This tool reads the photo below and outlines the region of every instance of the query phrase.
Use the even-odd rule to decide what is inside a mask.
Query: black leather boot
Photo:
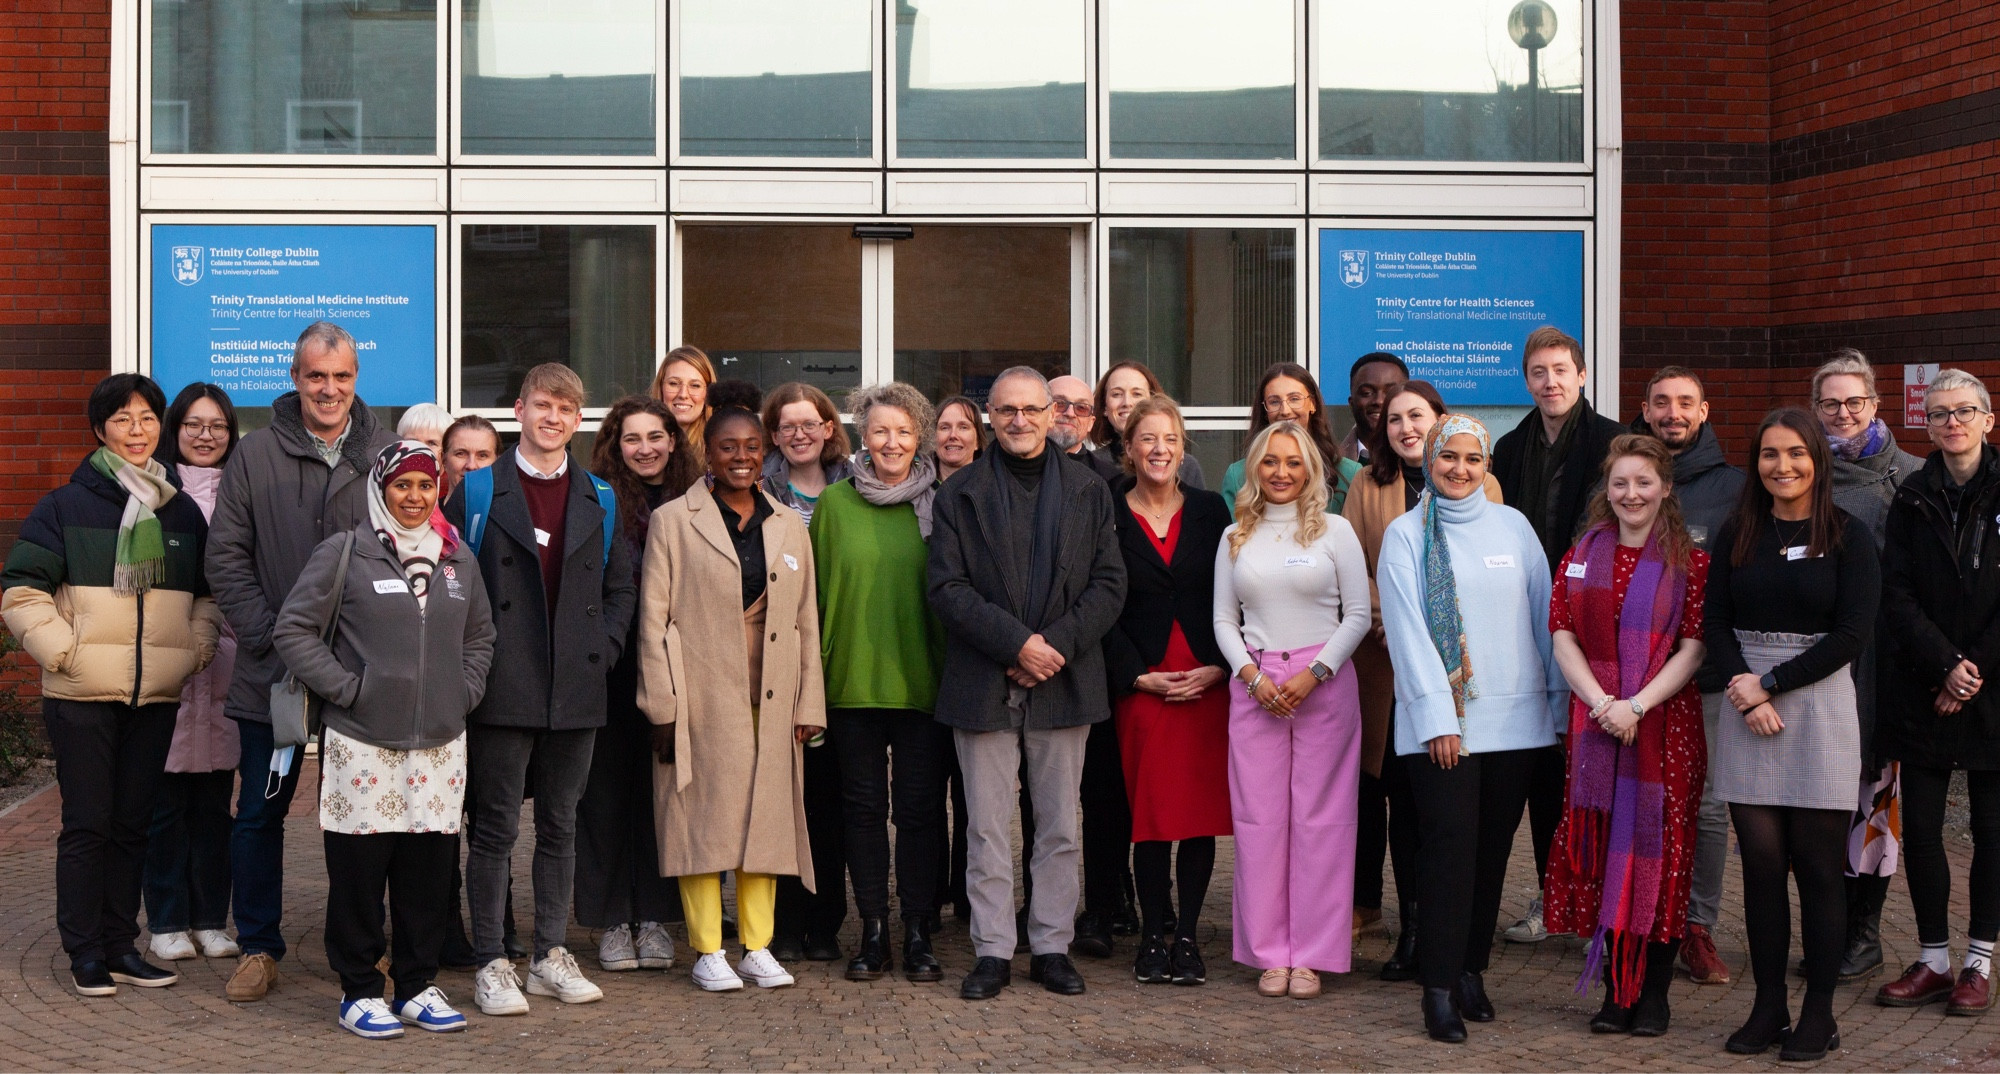
[[[1496,1017],[1494,1008],[1484,989],[1482,974],[1466,970],[1457,984],[1456,997],[1461,1015],[1467,1020],[1484,1023],[1493,1021]]]
[[[1423,991],[1422,1008],[1424,1022],[1427,1033],[1434,1040],[1447,1043],[1462,1043],[1467,1039],[1466,1027],[1454,1003],[1454,989],[1425,987]]]
[[[893,967],[886,920],[882,918],[867,918],[862,923],[861,940],[856,954],[848,964],[845,978],[856,981],[869,981],[876,980]]]
[[[1880,917],[1890,878],[1875,876],[1861,876],[1847,879],[1848,919],[1847,945],[1838,969],[1838,982],[1844,984],[1859,982],[1872,976],[1882,969],[1884,961],[1879,932]]]
[[[904,965],[906,978],[914,982],[935,982],[942,980],[942,969],[932,950],[931,938],[932,928],[930,916],[905,920]]]
[[[1640,997],[1634,1009],[1631,1030],[1632,1036],[1655,1037],[1665,1035],[1670,1025],[1669,991],[1674,975],[1674,960],[1676,945],[1672,943],[1648,943],[1647,966]]]
[[[1621,1006],[1616,1002],[1613,984],[1614,976],[1612,961],[1607,952],[1602,975],[1603,979],[1604,999],[1600,1010],[1589,1022],[1590,1031],[1595,1034],[1612,1034],[1629,1033],[1632,1028],[1634,1016],[1634,1007]]]
[[[1414,902],[1404,902],[1400,908],[1400,932],[1396,946],[1390,958],[1382,967],[1378,975],[1380,980],[1396,982],[1415,980],[1418,973],[1416,917],[1417,908]]]

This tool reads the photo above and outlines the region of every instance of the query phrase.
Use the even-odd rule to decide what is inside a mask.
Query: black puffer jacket
[[[1937,451],[1898,490],[1888,512],[1883,608],[1893,652],[1879,687],[1879,752],[1886,758],[1936,768],[2000,769],[2000,636],[2000,452],[1987,445],[1977,474],[1954,513],[1946,492],[1947,474],[1942,453]],[[1990,684],[1953,716],[1939,716],[1932,704],[1947,674],[1962,659],[1972,660]]]

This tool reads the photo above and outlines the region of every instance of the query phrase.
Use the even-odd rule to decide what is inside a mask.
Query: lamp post
[[[1538,55],[1540,50],[1548,46],[1558,32],[1555,10],[1544,0],[1522,0],[1510,12],[1507,23],[1508,33],[1517,46],[1526,50],[1528,58],[1528,78],[1530,93],[1530,160],[1539,157],[1539,103],[1540,95]]]

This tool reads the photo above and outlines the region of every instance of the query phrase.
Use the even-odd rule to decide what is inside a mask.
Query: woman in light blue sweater
[[[1377,573],[1385,635],[1396,674],[1395,750],[1412,760],[1408,770],[1418,807],[1420,836],[1418,903],[1419,960],[1425,1025],[1433,1039],[1455,1043],[1465,1040],[1464,1019],[1487,1022],[1495,1016],[1483,984],[1509,856],[1534,771],[1535,752],[1554,744],[1565,723],[1568,687],[1554,659],[1547,619],[1552,584],[1541,543],[1524,515],[1482,495],[1492,441],[1483,424],[1465,414],[1442,417],[1428,436],[1425,452],[1426,489],[1416,508],[1392,521],[1385,532]]]

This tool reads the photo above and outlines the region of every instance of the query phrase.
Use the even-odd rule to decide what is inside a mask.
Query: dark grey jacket
[[[329,468],[313,446],[302,420],[297,392],[289,392],[274,400],[272,425],[245,436],[229,456],[211,520],[205,561],[209,586],[238,640],[236,662],[224,713],[231,717],[269,723],[269,686],[284,675],[284,665],[271,643],[278,612],[303,568],[320,542],[367,520],[368,472],[379,449],[396,439],[393,431],[380,427],[363,401],[355,399],[339,465]]]
[[[1832,498],[1836,506],[1862,523],[1873,537],[1878,552],[1884,550],[1890,509],[1899,488],[1921,470],[1925,460],[1903,450],[1892,441],[1873,455],[1852,462],[1834,457]],[[1886,648],[1877,644],[1877,639],[1889,637],[1886,619],[1880,617],[1861,655],[1850,666],[1855,685],[1860,726],[1864,778],[1872,778],[1883,762],[1876,752],[1877,712],[1883,664],[1888,656]]]
[[[555,615],[548,615],[537,547],[522,488],[515,448],[508,449],[493,465],[493,501],[477,558],[499,636],[485,698],[470,714],[470,723],[554,731],[603,727],[607,709],[606,674],[620,657],[636,607],[637,591],[627,541],[612,540],[609,564],[605,562],[603,531],[605,516],[581,460],[571,455],[561,583]],[[446,519],[464,530],[464,502],[462,485],[445,506]]]
[[[354,528],[354,547],[340,594],[332,591],[345,536],[332,536],[319,545],[281,608],[273,643],[300,682],[326,701],[321,711],[326,726],[368,745],[400,750],[429,749],[445,745],[465,731],[467,713],[484,695],[496,638],[488,601],[470,550],[460,543],[438,564],[425,605],[420,609],[400,564],[394,561],[369,523]],[[319,637],[329,612],[338,607],[338,630],[331,650]]]
[[[1053,477],[1062,483],[1058,553],[1041,623],[1024,623],[1028,579],[1019,576],[1003,542],[1031,542],[1032,519],[1015,518],[1015,532],[1002,530],[1004,483],[1011,480],[997,447],[949,478],[936,496],[928,573],[929,601],[946,634],[945,662],[935,714],[940,723],[966,731],[996,731],[1015,726],[1049,730],[1090,724],[1109,718],[1110,710],[1101,643],[1123,610],[1127,576],[1114,525],[1112,495],[1107,485],[1082,463],[1063,455]],[[1028,690],[1025,717],[1009,710],[1007,669],[1015,664],[1021,647],[1037,632],[1064,657],[1065,665],[1054,677]]]

